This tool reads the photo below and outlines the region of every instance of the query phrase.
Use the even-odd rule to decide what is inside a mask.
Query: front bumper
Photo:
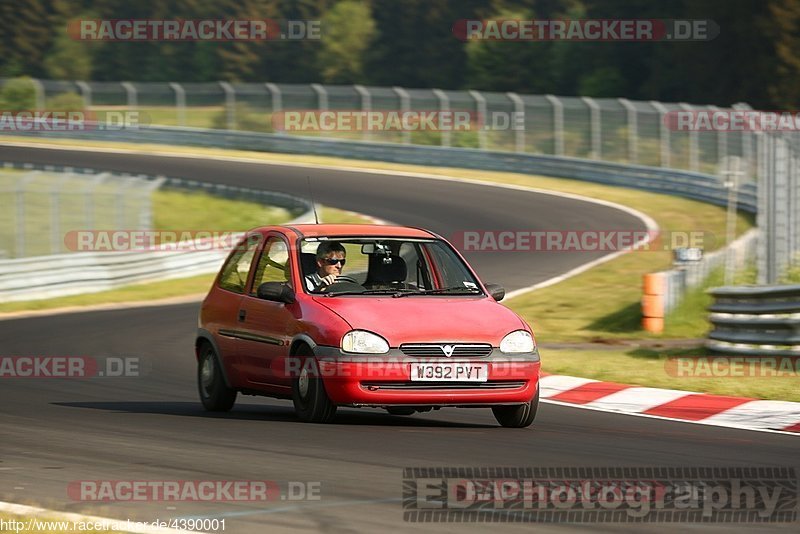
[[[355,355],[342,353],[337,347],[316,347],[315,352],[317,357],[314,368],[322,379],[327,393],[334,403],[342,405],[369,406],[478,406],[527,403],[536,395],[541,361],[538,352],[508,355],[496,349],[484,358],[422,358],[410,357],[395,349],[384,355]],[[483,382],[411,382],[411,363],[456,363],[487,364],[487,380]]]

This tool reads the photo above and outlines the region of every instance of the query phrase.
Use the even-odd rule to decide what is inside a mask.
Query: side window
[[[426,250],[430,253],[442,279],[440,282],[443,287],[447,287],[460,286],[470,284],[475,285],[474,279],[465,266],[458,259],[455,255],[445,248],[444,244],[436,242],[426,246]]]
[[[281,239],[277,237],[270,237],[266,243],[255,272],[251,294],[255,295],[259,285],[265,282],[281,282],[286,283],[289,279],[289,257],[287,244]]]
[[[223,267],[219,282],[219,287],[226,290],[238,293],[244,293],[249,271],[256,251],[261,239],[260,235],[254,234],[238,245],[236,252],[231,256]]]

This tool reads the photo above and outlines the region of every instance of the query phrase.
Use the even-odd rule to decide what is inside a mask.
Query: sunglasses
[[[346,263],[346,259],[345,259],[326,258],[328,259],[326,259],[321,260],[327,264],[332,266],[338,264],[336,263],[340,263],[343,267]]]

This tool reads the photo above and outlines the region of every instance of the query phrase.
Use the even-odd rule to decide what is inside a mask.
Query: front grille
[[[443,344],[421,343],[419,344],[402,344],[399,348],[406,356],[425,358],[439,358],[443,357],[464,358],[478,358],[487,357],[492,351],[492,346],[487,344],[441,343]],[[452,347],[452,353],[448,356],[444,349]]]
[[[437,390],[490,389],[494,390],[501,389],[514,389],[524,387],[526,383],[525,381],[490,381],[486,382],[421,382],[361,382],[362,387],[372,391],[383,390]]]

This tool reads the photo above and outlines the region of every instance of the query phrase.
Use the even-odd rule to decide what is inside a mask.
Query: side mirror
[[[291,287],[284,283],[280,282],[264,282],[258,286],[257,291],[258,298],[290,304],[295,302],[295,294]]]
[[[505,294],[505,289],[501,285],[497,284],[492,284],[488,283],[484,285],[489,292],[489,293],[495,301],[500,301],[504,298]]]

